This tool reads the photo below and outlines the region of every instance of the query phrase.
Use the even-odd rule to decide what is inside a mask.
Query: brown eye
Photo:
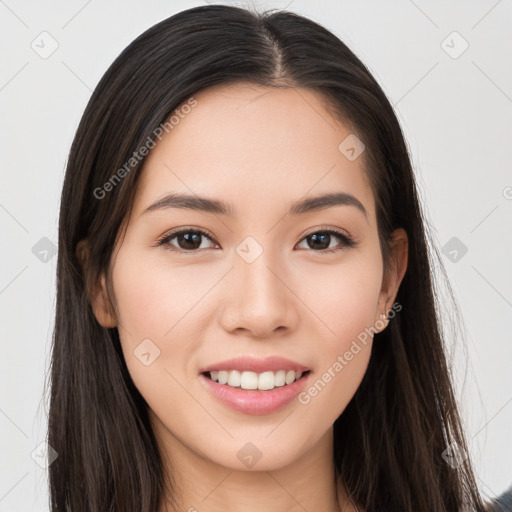
[[[200,249],[208,249],[203,244],[203,239],[211,240],[210,236],[205,231],[199,230],[186,229],[172,233],[166,236],[158,242],[158,246],[162,245],[171,250],[175,250],[179,252],[195,252]],[[170,242],[176,239],[175,244]]]
[[[213,237],[203,230],[197,229],[183,229],[166,235],[158,241],[157,245],[173,251],[185,253],[191,253],[206,249],[213,248],[204,245],[205,240],[212,242],[214,246],[218,245],[213,241]],[[331,229],[319,230],[309,234],[302,239],[308,243],[306,249],[310,249],[314,252],[325,253],[335,252],[347,248],[353,247],[357,244],[351,237],[342,232]],[[330,244],[336,239],[340,242],[333,246]]]
[[[341,249],[355,246],[355,241],[344,233],[333,230],[321,230],[310,234],[303,238],[306,242],[309,248],[314,250],[314,252],[334,252]],[[341,241],[337,246],[331,246],[334,237]]]

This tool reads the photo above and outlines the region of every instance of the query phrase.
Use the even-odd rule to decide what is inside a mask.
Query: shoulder
[[[512,512],[512,486],[510,486],[505,492],[496,498],[492,499],[492,512]]]

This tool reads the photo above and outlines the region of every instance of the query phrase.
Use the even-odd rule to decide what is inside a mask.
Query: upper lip
[[[258,373],[262,373],[266,371],[291,370],[302,372],[309,370],[309,368],[292,360],[278,356],[273,356],[261,359],[246,356],[242,357],[239,357],[215,363],[201,369],[200,368],[200,373],[211,371],[227,370],[250,371]]]

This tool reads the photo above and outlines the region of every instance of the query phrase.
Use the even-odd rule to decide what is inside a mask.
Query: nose
[[[235,254],[234,267],[225,283],[220,316],[220,321],[224,329],[232,334],[237,332],[259,338],[270,337],[275,334],[293,331],[296,327],[300,318],[298,309],[298,301],[290,286],[291,276],[270,257],[270,251],[264,251],[256,260],[249,263]]]

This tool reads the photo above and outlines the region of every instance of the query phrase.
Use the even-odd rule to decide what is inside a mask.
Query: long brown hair
[[[155,25],[132,42],[111,65],[95,89],[80,122],[70,151],[62,193],[59,224],[56,319],[53,340],[48,442],[59,455],[48,469],[52,512],[77,511],[154,512],[172,486],[164,474],[162,460],[148,419],[147,404],[132,382],[123,357],[117,328],[101,328],[91,309],[92,290],[103,272],[107,275],[114,245],[131,207],[144,158],[125,167],[135,151],[155,138],[155,131],[182,104],[199,91],[216,84],[241,81],[273,87],[309,88],[319,93],[331,114],[349,126],[365,144],[365,169],[374,191],[380,242],[385,266],[389,265],[390,235],[395,228],[404,227],[409,239],[408,267],[396,299],[402,308],[384,331],[376,335],[369,366],[357,393],[334,424],[334,458],[336,475],[366,512],[396,511],[453,512],[466,508],[479,512],[486,510],[479,495],[469,458],[456,465],[448,464],[443,455],[449,446],[459,446],[462,454],[467,451],[445,355],[428,241],[410,160],[399,122],[386,96],[366,67],[344,43],[323,27],[299,15],[284,11],[255,12],[248,9],[218,5],[187,9]],[[86,239],[89,249],[86,263],[79,258],[76,246]],[[104,186],[123,165],[126,170],[113,186]]]

